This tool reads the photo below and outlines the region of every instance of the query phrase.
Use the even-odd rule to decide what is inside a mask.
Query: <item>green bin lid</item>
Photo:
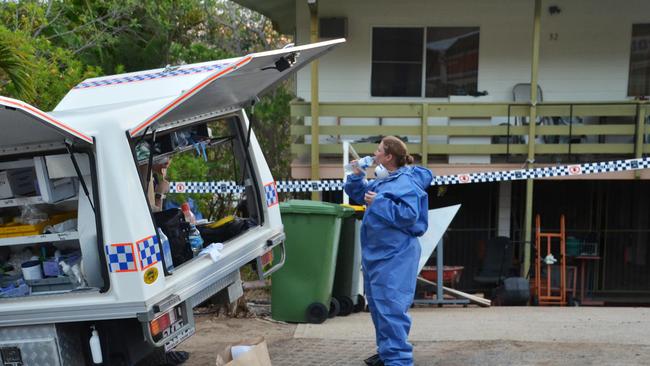
[[[328,215],[343,217],[348,217],[354,214],[354,210],[353,209],[336,204],[325,202],[306,200],[288,200],[290,201],[280,203],[280,210],[282,214],[291,213],[309,214]]]

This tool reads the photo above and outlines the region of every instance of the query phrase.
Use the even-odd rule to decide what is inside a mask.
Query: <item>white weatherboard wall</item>
[[[534,0],[500,0],[480,1],[476,0],[406,1],[398,2],[383,0],[330,0],[319,2],[319,16],[324,17],[348,17],[348,43],[320,60],[320,101],[325,102],[396,102],[447,101],[447,98],[390,98],[370,96],[372,26],[480,26],[480,35],[478,90],[488,90],[489,96],[476,98],[476,101],[512,101],[512,87],[517,83],[530,82],[530,67],[533,8]],[[632,23],[650,23],[650,0],[572,0],[568,1],[542,1],[542,20],[539,80],[546,101],[606,101],[626,99]],[[305,1],[297,1],[297,44],[309,43],[309,12]],[[306,100],[310,99],[310,72],[308,67],[299,73],[297,86],[298,96]],[[562,13],[550,16],[548,10],[549,5],[558,5]],[[551,40],[551,33],[557,33],[557,40]]]
[[[404,1],[398,2],[383,0],[330,0],[319,2],[319,17],[348,17],[348,42],[335,51],[321,58],[319,66],[319,96],[321,102],[448,102],[449,98],[370,97],[372,40],[372,28],[379,26],[480,26],[478,91],[487,90],[489,95],[477,98],[463,97],[475,102],[501,102],[513,100],[512,89],[515,84],[530,82],[532,28],[534,0],[474,0]],[[610,101],[627,99],[627,87],[632,23],[650,23],[650,0],[572,0],[568,1],[542,1],[539,83],[543,90],[544,101]],[[419,125],[421,120],[414,118],[341,118],[340,125]],[[309,12],[305,1],[297,1],[297,44],[309,43]],[[297,92],[300,98],[310,101],[310,69],[306,68],[298,73]],[[429,118],[428,125],[448,125],[447,118]],[[429,143],[447,143],[446,136],[429,136]],[[336,119],[321,116],[320,123],[324,125],[336,124]],[[549,15],[548,8],[552,4],[561,8],[560,14]],[[320,143],[336,142],[334,136],[321,136]],[[505,123],[505,117],[494,117],[491,124]],[[409,142],[420,143],[420,136],[408,136]],[[311,142],[310,136],[305,136],[306,144]],[[305,118],[305,124],[311,125],[310,118]],[[467,163],[482,163],[472,160]]]

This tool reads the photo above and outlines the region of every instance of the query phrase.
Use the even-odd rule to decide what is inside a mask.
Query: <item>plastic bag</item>
[[[21,215],[19,221],[20,223],[30,225],[34,225],[44,221],[48,220],[49,218],[48,214],[44,212],[32,205],[26,205],[21,207]]]

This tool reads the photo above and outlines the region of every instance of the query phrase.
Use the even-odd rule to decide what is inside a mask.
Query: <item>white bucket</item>
[[[36,260],[32,260],[21,263],[21,267],[24,280],[35,280],[42,279],[43,277],[40,261]]]

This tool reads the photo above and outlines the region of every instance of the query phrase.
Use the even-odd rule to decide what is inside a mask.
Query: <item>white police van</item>
[[[45,113],[21,101],[0,97],[0,305],[0,365],[90,365],[101,357],[105,365],[133,365],[172,348],[195,332],[192,308],[217,294],[230,303],[242,295],[239,268],[260,258],[273,249],[282,253],[284,236],[275,183],[243,108],[251,104],[262,94],[306,64],[345,41],[332,41],[253,54],[239,58],[89,79],[74,87],[52,112]],[[147,197],[151,168],[157,161],[180,151],[214,146],[229,152],[244,190],[240,204],[251,227],[226,240],[213,260],[209,255],[193,256],[171,245],[173,263],[169,263],[157,231],[158,224]],[[140,147],[146,146],[149,153],[140,157]]]

